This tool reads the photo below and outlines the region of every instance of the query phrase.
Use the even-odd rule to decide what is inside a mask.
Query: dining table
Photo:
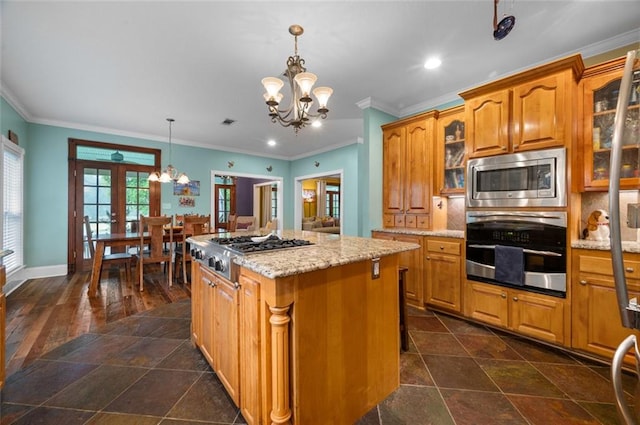
[[[120,247],[124,248],[136,246],[140,248],[140,234],[137,232],[126,232],[124,233],[112,233],[98,234],[94,237],[95,247],[95,251],[92,268],[91,277],[88,290],[88,295],[92,297],[96,296],[100,276],[101,272],[104,254],[107,247],[116,248]],[[168,231],[165,232],[164,238],[165,242],[170,242],[171,238],[175,242],[181,242],[185,239],[185,235],[183,231],[182,227],[174,226],[173,231],[173,239]],[[144,243],[150,242],[151,238],[150,234],[146,232],[143,235],[144,239]]]

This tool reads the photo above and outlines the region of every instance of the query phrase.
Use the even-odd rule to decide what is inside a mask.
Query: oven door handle
[[[523,249],[523,252],[528,254],[532,254],[544,256],[561,257],[562,257],[562,254],[550,251],[544,251],[527,249]],[[496,245],[488,245],[472,244],[467,246],[470,248],[489,249],[495,249]]]

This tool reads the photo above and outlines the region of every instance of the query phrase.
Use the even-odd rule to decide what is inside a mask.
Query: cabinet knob
[[[630,267],[626,267],[625,270],[625,271],[629,273],[633,273],[634,272],[634,268]]]
[[[578,282],[582,285],[587,285],[587,281],[585,280],[581,280]]]
[[[506,294],[504,293],[502,293],[500,294],[501,298],[505,299],[506,298]]]
[[[440,246],[440,250],[444,250],[444,246]]]
[[[518,297],[516,296],[514,296],[513,299],[514,302],[517,302],[518,301]]]
[[[426,259],[429,260],[431,259],[430,256],[427,256]]]
[[[507,147],[506,146],[502,146],[501,149],[502,150],[507,150]]]

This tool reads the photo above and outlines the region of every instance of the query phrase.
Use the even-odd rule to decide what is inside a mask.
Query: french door
[[[228,224],[228,218],[230,214],[235,214],[236,196],[236,186],[232,184],[215,184],[214,194],[216,198],[215,207],[215,229],[217,230],[221,229],[226,231]]]
[[[91,266],[91,258],[86,241],[84,225],[84,216],[88,217],[93,235],[114,233],[138,232],[139,215],[160,215],[160,183],[152,183],[148,181],[149,174],[155,170],[154,166],[144,165],[120,161],[112,162],[80,159],[70,161],[70,176],[69,191],[70,197],[69,220],[69,272],[89,270]],[[121,150],[132,148],[120,146]],[[108,150],[110,145],[106,144]]]

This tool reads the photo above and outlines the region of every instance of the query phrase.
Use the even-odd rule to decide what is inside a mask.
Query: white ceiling
[[[167,117],[174,117],[173,142],[288,159],[293,159],[363,140],[362,105],[370,105],[401,117],[455,100],[459,92],[505,75],[578,52],[587,57],[640,41],[640,1],[540,1],[504,0],[498,4],[499,19],[507,13],[516,17],[515,29],[504,39],[496,42],[492,36],[493,1],[324,1],[320,2],[174,1],[75,1],[1,1],[2,22],[1,93],[28,121],[167,141],[168,133]],[[318,74],[318,84],[333,87],[329,116],[321,129],[305,128],[296,136],[293,130],[270,122],[262,96],[261,78],[282,74],[288,56],[293,54],[294,42],[287,28],[294,23],[302,25],[306,31],[299,39],[299,52],[309,71]],[[433,72],[421,66],[430,55],[441,55],[444,64]],[[231,127],[220,124],[225,118],[237,120]],[[265,145],[270,138],[279,142],[275,148]]]

